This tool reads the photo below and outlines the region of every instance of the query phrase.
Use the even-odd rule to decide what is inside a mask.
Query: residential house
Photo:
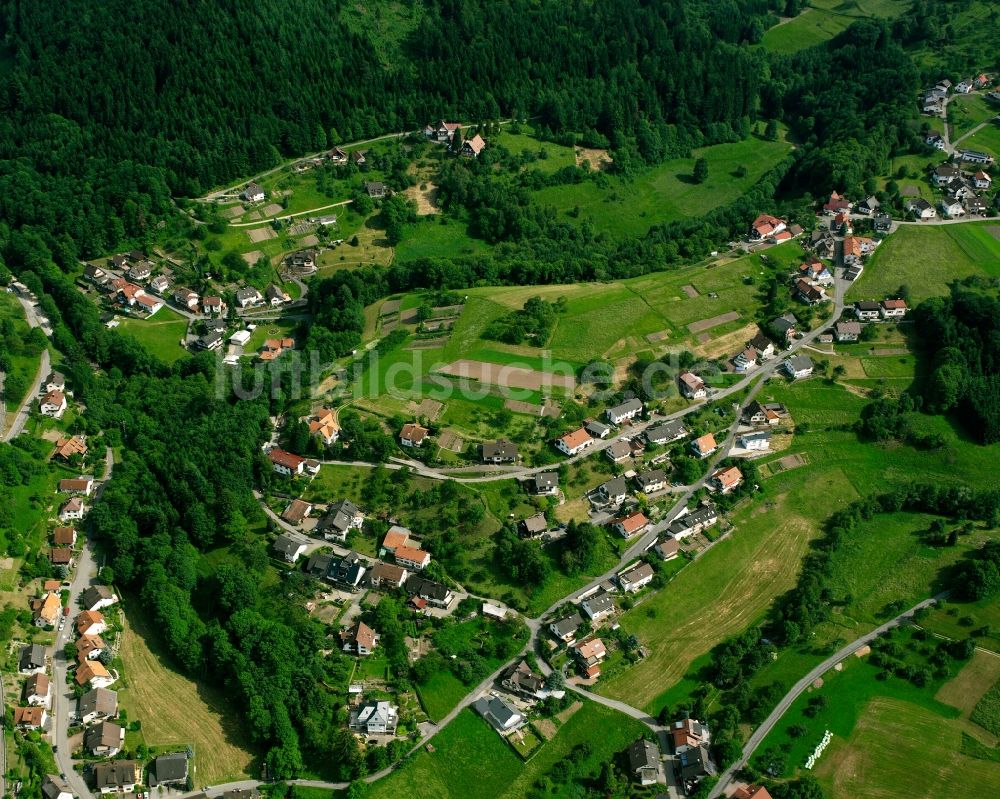
[[[101,635],[83,635],[77,641],[77,658],[78,662],[97,659],[108,648]]]
[[[610,426],[594,420],[588,420],[583,428],[595,439],[605,439],[610,433],[612,429]]]
[[[58,592],[48,592],[43,599],[36,600],[32,608],[33,612],[33,622],[35,626],[42,627],[50,627],[55,626],[62,612],[62,604]]]
[[[244,189],[240,196],[248,202],[254,203],[259,202],[264,200],[266,195],[263,189],[259,185],[254,182],[250,182]]]
[[[122,793],[129,794],[134,792],[137,785],[141,783],[141,765],[135,760],[113,760],[94,764],[93,769],[93,777],[96,789],[102,794],[113,793]]]
[[[393,525],[389,529],[383,539],[381,548],[386,554],[394,555],[397,548],[407,545],[410,540],[410,530],[398,525]]]
[[[892,225],[892,218],[888,213],[880,212],[875,214],[874,219],[874,228],[876,232],[885,233],[890,232]]]
[[[801,379],[811,375],[814,367],[812,360],[808,356],[802,355],[795,355],[788,359],[783,365],[786,374],[793,379]]]
[[[577,658],[586,677],[592,679],[600,676],[600,663],[607,657],[607,651],[601,639],[596,638],[576,644],[573,649],[574,653]]]
[[[678,419],[654,427],[648,428],[645,433],[645,437],[650,444],[665,445],[681,439],[687,435],[687,431],[684,426],[682,420]]]
[[[162,274],[151,279],[148,285],[149,285],[150,290],[163,297],[169,288],[169,279]]]
[[[643,738],[636,741],[628,748],[628,755],[629,771],[640,785],[652,785],[658,782],[660,771],[660,754],[659,747],[654,743]]]
[[[116,717],[118,710],[117,693],[105,688],[94,688],[83,694],[78,700],[77,717],[83,724],[88,724],[96,720]]]
[[[716,469],[713,473],[709,481],[710,485],[721,493],[726,494],[733,490],[742,484],[743,478],[742,472],[735,466]]]
[[[477,133],[471,138],[462,142],[461,155],[465,157],[477,158],[486,147],[486,141]]]
[[[926,200],[922,198],[910,198],[907,202],[905,207],[907,211],[912,213],[917,219],[929,219],[937,217],[936,211],[932,205]]]
[[[870,216],[874,214],[880,209],[881,205],[878,199],[873,195],[867,198],[857,206],[857,212]]]
[[[964,201],[963,205],[967,214],[974,215],[987,215],[989,208],[987,201],[984,198],[978,197],[971,197]]]
[[[199,301],[199,295],[190,289],[184,288],[177,288],[173,293],[173,299],[176,304],[187,309],[192,310],[197,308]]]
[[[360,167],[367,162],[366,155],[366,151],[355,150],[350,152],[350,159],[355,165]]]
[[[369,574],[369,582],[374,588],[393,589],[398,589],[404,584],[409,575],[408,571],[400,566],[379,561],[373,566]]]
[[[544,689],[544,676],[533,672],[526,660],[521,660],[501,675],[501,686],[512,693],[534,698]]]
[[[84,610],[76,617],[76,628],[79,635],[100,635],[108,629],[108,625],[102,613],[99,611]]]
[[[364,515],[356,505],[347,499],[343,499],[329,506],[317,525],[314,532],[322,534],[325,539],[332,541],[345,542],[350,531],[354,529],[361,529],[364,521]]]
[[[335,557],[333,553],[323,553],[317,551],[310,555],[306,563],[305,572],[312,577],[319,579],[326,579],[330,567]]]
[[[836,251],[836,239],[830,234],[820,230],[815,230],[811,237],[810,245],[815,255],[819,258],[824,258],[830,260],[834,258]]]
[[[262,305],[264,301],[263,297],[255,287],[250,286],[237,290],[235,297],[236,303],[241,309],[245,309],[249,307],[256,307]]]
[[[282,534],[277,537],[272,547],[274,552],[282,556],[285,562],[290,563],[295,563],[301,555],[305,553],[307,546],[306,542],[292,537],[286,534]]]
[[[13,710],[13,720],[15,728],[24,729],[41,729],[45,724],[48,718],[48,714],[46,708],[39,706],[33,706],[29,707],[15,707]]]
[[[836,341],[840,343],[857,341],[861,333],[861,326],[860,322],[854,321],[847,321],[845,322],[838,322],[835,326],[835,335]]]
[[[94,480],[92,476],[84,475],[77,478],[65,478],[60,480],[58,484],[58,491],[61,493],[79,493],[89,497],[94,487]]]
[[[186,752],[180,752],[161,755],[156,758],[153,765],[153,774],[149,775],[149,786],[164,785],[183,785],[187,782],[188,774],[188,757]]]
[[[294,349],[295,342],[293,338],[289,337],[266,339],[258,355],[259,359],[264,362],[270,362],[275,360],[282,355],[283,352]]]
[[[618,580],[619,584],[624,592],[629,593],[637,592],[647,585],[653,580],[655,573],[652,567],[648,563],[642,562],[618,574]]]
[[[51,703],[51,687],[49,677],[43,673],[38,673],[30,676],[26,682],[24,687],[23,694],[26,705],[49,708]]]
[[[384,182],[374,181],[372,182],[367,182],[364,184],[365,190],[369,197],[376,199],[383,199],[387,193],[387,188]]]
[[[102,721],[86,729],[84,736],[84,749],[94,756],[112,757],[120,751],[124,745],[125,731],[123,727],[111,721]]]
[[[408,423],[403,425],[400,435],[400,444],[407,447],[421,447],[425,438],[431,433],[428,429],[416,423]]]
[[[663,560],[668,561],[673,559],[679,556],[679,540],[671,536],[658,543],[653,549]]]
[[[107,281],[107,273],[100,267],[89,263],[85,268],[84,273],[84,277],[88,280],[96,284],[100,284]]]
[[[814,283],[804,278],[800,278],[795,282],[794,291],[795,295],[801,300],[810,305],[814,305],[827,300],[825,289],[821,286]]]
[[[75,679],[78,685],[93,688],[107,688],[115,682],[115,679],[101,662],[96,660],[87,660],[80,664],[75,673]]]
[[[877,246],[877,242],[873,239],[868,237],[850,236],[846,236],[843,242],[843,261],[846,266],[852,266],[861,264],[864,258],[871,254]]]
[[[569,456],[574,456],[585,449],[593,445],[594,441],[590,436],[583,427],[566,434],[556,440],[555,444],[556,448]]]
[[[748,348],[755,349],[760,360],[770,360],[775,355],[775,348],[773,342],[766,336],[762,332],[758,332],[747,344]]]
[[[973,174],[972,181],[973,185],[976,189],[987,190],[991,188],[992,180],[991,176],[984,171],[980,170]]]
[[[544,496],[555,496],[559,493],[558,473],[554,472],[545,472],[535,476],[533,480],[534,494]]]
[[[683,396],[693,400],[702,399],[707,397],[707,391],[705,382],[698,376],[690,372],[686,372],[679,375],[679,380],[680,390]]]
[[[708,745],[700,745],[680,751],[677,758],[681,780],[688,795],[694,793],[703,778],[715,773],[715,768],[711,761]]]
[[[932,175],[932,181],[936,187],[942,187],[947,186],[956,181],[961,180],[962,175],[961,171],[958,167],[951,164],[943,164],[935,169]]]
[[[668,484],[668,478],[666,472],[661,469],[645,470],[636,476],[636,480],[639,488],[644,494],[651,494],[666,488]]]
[[[992,164],[994,160],[993,156],[988,153],[982,151],[962,150],[957,154],[963,162],[984,165]]]
[[[46,377],[42,387],[45,392],[51,392],[55,391],[64,392],[66,388],[65,378],[63,374],[55,371],[53,371]]]
[[[597,621],[614,613],[615,610],[613,600],[610,594],[601,591],[582,601],[580,606],[586,616],[592,621]]]
[[[965,215],[965,209],[961,201],[956,199],[944,198],[939,204],[940,209],[946,216],[954,218],[960,217]]]
[[[42,792],[44,799],[73,799],[73,794],[72,790],[66,781],[59,775],[50,775],[46,776],[42,786]]]
[[[77,434],[69,438],[61,437],[57,440],[54,456],[68,462],[75,456],[85,457],[88,451],[88,448],[83,438]]]
[[[424,132],[427,137],[440,142],[450,142],[453,138],[456,130],[461,129],[461,124],[456,122],[447,122],[442,120],[433,125],[429,125],[424,128]]]
[[[741,785],[731,794],[730,799],[772,799],[771,795],[765,787],[752,785]]]
[[[292,499],[281,514],[281,518],[290,524],[295,525],[299,525],[313,512],[313,504],[300,499]]]
[[[605,455],[616,464],[632,456],[632,449],[628,441],[620,439],[613,442],[605,451]]]
[[[750,227],[749,234],[750,241],[761,241],[786,229],[786,225],[785,221],[773,216],[766,214],[760,214],[753,222]]]
[[[71,567],[73,561],[72,550],[67,547],[51,548],[48,556],[51,564],[55,566]]]
[[[576,633],[583,622],[581,615],[575,611],[574,613],[556,622],[550,623],[549,628],[550,633],[557,639],[567,644],[572,643],[575,639]]]
[[[641,414],[643,410],[643,404],[641,400],[637,398],[632,398],[616,406],[606,409],[606,417],[611,424],[620,425],[623,421],[630,420]]]
[[[906,301],[898,298],[882,300],[879,304],[879,313],[883,319],[899,319],[905,317],[908,309]]]
[[[850,211],[853,205],[846,197],[839,195],[836,191],[832,191],[829,200],[823,206],[823,210],[827,215],[832,216]]]
[[[398,724],[398,708],[385,700],[366,702],[350,713],[349,727],[354,730],[362,732],[368,735],[394,735]]]
[[[495,464],[506,463],[513,463],[517,461],[518,457],[518,449],[517,445],[504,439],[499,439],[494,442],[484,442],[480,447],[482,462]]]
[[[279,448],[275,447],[268,451],[267,455],[268,459],[272,464],[273,469],[276,473],[289,477],[303,474],[306,459],[298,455],[291,453]]]
[[[870,301],[857,301],[854,306],[854,312],[859,321],[874,321],[880,318],[881,312],[881,307],[878,302]]]
[[[120,300],[129,306],[134,306],[138,298],[144,295],[144,291],[142,287],[128,281],[122,280],[116,283],[117,293]]]
[[[127,273],[127,277],[133,281],[142,281],[146,280],[151,276],[153,264],[146,260],[141,260],[130,267]]]
[[[792,313],[787,313],[772,320],[769,325],[772,332],[778,340],[786,343],[792,340],[796,334],[797,320]]]
[[[440,608],[447,608],[453,601],[454,595],[450,588],[440,583],[425,579],[418,575],[414,574],[407,579],[404,585],[404,589],[409,596],[417,596],[427,603]]]
[[[89,611],[97,611],[115,604],[120,600],[109,587],[102,585],[88,587],[82,594],[82,604],[85,609]]]
[[[741,448],[750,451],[765,451],[769,449],[771,435],[770,431],[764,430],[744,433],[739,436],[738,443]]]
[[[600,498],[607,503],[617,505],[622,503],[627,496],[628,492],[626,478],[619,476],[602,484],[598,487],[597,492]]]
[[[315,273],[317,268],[315,262],[317,255],[317,251],[313,249],[306,249],[291,254],[284,259],[284,266],[294,274],[301,276],[307,276]]]
[[[334,147],[325,154],[325,156],[331,163],[338,164],[342,164],[346,163],[348,159],[348,155],[346,151],[339,147]]]
[[[224,334],[217,331],[211,331],[200,337],[196,341],[196,346],[200,349],[208,351],[212,351],[221,347],[224,342]]]
[[[738,372],[745,372],[757,367],[758,354],[755,348],[751,347],[747,347],[736,356],[733,360],[735,367]]]
[[[265,291],[265,299],[268,304],[273,307],[278,307],[285,303],[289,302],[292,297],[276,284],[270,283]]]
[[[18,670],[20,674],[25,675],[43,674],[45,670],[46,658],[46,651],[44,647],[38,644],[28,644],[21,647],[18,660]]]
[[[61,508],[59,512],[59,517],[61,521],[65,522],[82,519],[86,514],[88,507],[80,497],[71,497]]]
[[[205,296],[202,301],[202,309],[204,314],[211,316],[215,315],[220,316],[226,314],[227,308],[221,296]]]
[[[505,733],[518,727],[524,720],[523,715],[501,696],[492,696],[490,697],[481,697],[474,702],[473,707],[484,719],[500,733]]]
[[[143,294],[137,296],[135,300],[135,305],[138,306],[139,310],[146,314],[150,317],[156,314],[159,310],[163,308],[165,304],[162,299]]]
[[[362,657],[370,655],[376,649],[379,637],[374,630],[362,621],[358,621],[352,626],[342,630],[340,634],[343,651],[352,653]]]
[[[308,419],[308,426],[310,434],[322,441],[324,445],[330,446],[339,439],[340,428],[335,418],[335,412],[327,408],[321,408],[317,413]]]
[[[961,94],[968,94],[972,89],[972,85],[971,81],[962,81],[957,84],[954,88],[954,92]]]
[[[692,450],[697,457],[702,458],[708,457],[718,449],[718,445],[713,434],[709,433],[698,438],[691,442],[691,446]]]
[[[65,396],[62,391],[53,390],[46,393],[39,401],[39,410],[42,415],[58,419],[61,418],[67,408],[67,401]]]
[[[679,753],[687,749],[710,744],[711,738],[708,728],[699,721],[688,717],[674,722],[670,726],[670,734],[675,751]]]
[[[548,522],[544,513],[538,513],[521,520],[518,524],[518,531],[520,536],[526,538],[532,538],[542,535],[548,531]]]
[[[326,571],[325,578],[334,584],[353,592],[359,590],[362,581],[368,569],[358,553],[352,551],[341,557],[331,558]]]
[[[767,407],[755,399],[744,409],[742,418],[747,424],[758,425],[764,424],[771,425],[775,425],[779,423],[780,417],[776,411]]]
[[[645,531],[649,525],[649,521],[645,514],[637,511],[615,522],[614,527],[615,531],[624,538],[628,539]]]
[[[431,563],[431,557],[430,553],[418,548],[405,545],[396,548],[394,555],[396,562],[403,567],[410,569],[422,570]]]

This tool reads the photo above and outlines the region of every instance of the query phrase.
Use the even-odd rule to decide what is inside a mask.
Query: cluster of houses
[[[933,186],[942,191],[942,196],[936,207],[923,198],[910,198],[905,206],[918,220],[934,219],[940,210],[941,215],[950,218],[959,218],[969,215],[987,215],[991,210],[991,203],[987,194],[992,188],[992,178],[983,167],[992,164],[993,159],[988,154],[965,150],[958,153],[953,161],[943,163],[931,172],[930,179]]]
[[[53,370],[40,385],[39,392],[39,411],[41,415],[56,419],[61,419],[68,407],[68,397],[73,396],[67,390],[64,375]]]
[[[424,135],[431,141],[452,145],[457,131],[461,131],[462,125],[458,123],[441,120],[436,123],[427,125],[423,130]],[[479,133],[475,133],[472,137],[463,140],[459,153],[462,157],[477,158],[486,147],[486,143]]]
[[[789,224],[786,220],[767,214],[759,214],[749,226],[748,238],[751,243],[764,243],[779,244],[794,239],[803,233],[802,228],[796,224]]]

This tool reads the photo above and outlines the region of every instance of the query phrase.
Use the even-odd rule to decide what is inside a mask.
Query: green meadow
[[[123,319],[119,327],[120,331],[133,337],[154,355],[169,364],[185,356],[188,352],[181,344],[185,339],[188,328],[188,320],[170,308],[164,306],[150,319]]]
[[[867,17],[893,18],[906,12],[911,6],[910,0],[814,0],[796,17],[771,28],[765,33],[761,45],[772,52],[788,54],[820,44],[836,36],[858,20]]]

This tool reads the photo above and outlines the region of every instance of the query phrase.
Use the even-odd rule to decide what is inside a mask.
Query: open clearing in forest
[[[215,784],[249,778],[254,757],[245,738],[245,727],[234,704],[215,689],[192,681],[166,666],[158,643],[139,613],[128,613],[121,650],[128,687],[120,693],[120,701],[128,711],[130,720],[141,720],[143,736],[148,745],[191,744],[195,750],[196,784]]]

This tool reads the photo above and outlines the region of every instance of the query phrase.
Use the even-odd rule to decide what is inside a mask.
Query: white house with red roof
[[[301,475],[304,470],[306,459],[276,447],[270,450],[267,456],[272,465],[275,472],[285,476],[292,476]]]
[[[555,443],[555,447],[567,455],[573,456],[593,445],[594,440],[585,429],[581,427],[556,439]]]
[[[783,231],[787,228],[787,223],[782,219],[766,214],[760,214],[750,226],[749,234],[749,238],[754,241],[758,241],[763,240]]]

